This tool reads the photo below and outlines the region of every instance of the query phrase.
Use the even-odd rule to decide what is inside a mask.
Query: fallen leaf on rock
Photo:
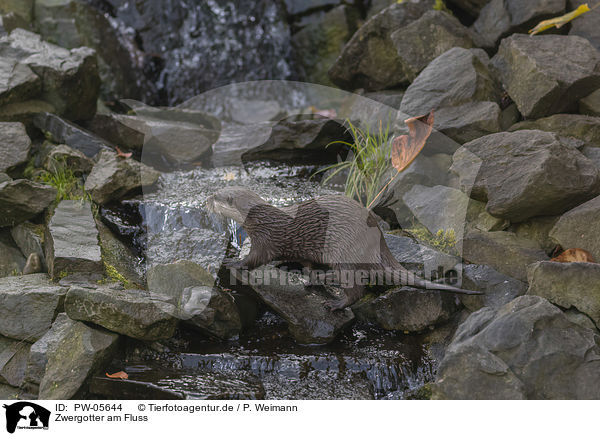
[[[126,153],[122,152],[119,147],[115,147],[117,152],[117,156],[120,157],[124,158],[126,159],[131,157],[132,156],[132,152]]]
[[[409,129],[409,135],[402,135],[395,138],[392,143],[392,165],[396,168],[399,173],[410,165],[422,150],[428,138],[432,133],[434,121],[434,112],[433,110],[427,115],[406,119],[405,121]]]
[[[530,35],[535,35],[541,32],[549,29],[553,27],[559,28],[581,15],[590,11],[591,10],[587,3],[581,5],[575,10],[571,12],[561,16],[552,19],[541,21],[539,24],[529,31]]]
[[[586,262],[595,263],[593,256],[588,251],[581,249],[577,248],[573,248],[564,251],[563,253],[551,259],[552,261],[565,263],[574,262]]]
[[[335,109],[318,109],[314,106],[310,106],[309,108],[312,114],[317,115],[318,115],[329,118],[335,118],[337,117],[337,113]]]
[[[123,371],[121,371],[111,374],[106,373],[107,378],[118,379],[128,380],[128,375],[127,373]]]

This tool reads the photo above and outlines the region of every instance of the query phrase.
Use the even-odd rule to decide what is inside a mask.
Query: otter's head
[[[234,220],[240,224],[244,223],[249,212],[252,208],[261,205],[268,204],[262,198],[252,191],[246,188],[238,186],[233,186],[221,189],[207,199],[207,207],[209,211]]]

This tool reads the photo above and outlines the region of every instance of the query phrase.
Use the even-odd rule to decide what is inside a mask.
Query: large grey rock
[[[600,264],[578,262],[566,263],[547,261],[531,265],[528,272],[529,276],[529,284],[528,295],[538,295],[565,309],[574,308],[588,316],[595,322],[596,326],[600,326]]]
[[[326,307],[327,299],[324,295],[312,290],[296,275],[270,266],[266,266],[250,271],[248,275],[248,282],[262,301],[275,312],[279,314],[288,324],[288,329],[296,341],[303,344],[325,344],[333,341],[339,332],[353,320],[354,316],[350,308],[333,312]]]
[[[518,238],[514,233],[502,231],[492,232],[484,232],[473,230],[466,233],[463,243],[463,257],[471,263],[489,265],[500,273],[505,274],[523,282],[527,281],[527,265],[539,261],[548,259],[547,255],[539,246],[536,242]]]
[[[418,116],[443,107],[456,107],[469,103],[487,101],[495,102],[499,100],[500,92],[497,84],[487,67],[488,57],[481,49],[466,49],[457,47],[449,50],[432,61],[418,76],[407,89],[400,108],[401,112],[413,116]]]
[[[53,215],[48,224],[45,234],[45,254],[49,273],[52,278],[60,278],[63,274],[78,273],[103,273],[103,266],[100,248],[98,244],[98,233],[89,203],[77,200],[63,200],[56,207]]]
[[[593,116],[597,117],[600,116],[600,89],[593,92],[584,98],[579,101],[579,111],[581,114]]]
[[[481,291],[484,295],[461,295],[460,298],[464,306],[471,311],[475,311],[483,307],[489,307],[497,309],[516,298],[523,295],[527,292],[527,283],[498,272],[492,268],[486,265],[474,265],[472,264],[463,266],[462,275],[462,287],[466,289]]]
[[[569,33],[569,35],[573,35],[580,36],[589,40],[596,49],[600,50],[600,18],[597,13],[589,12],[572,21]],[[570,6],[569,10],[574,10],[583,4],[587,4],[593,7],[593,4],[586,0],[568,0],[569,6]]]
[[[20,122],[26,125],[28,128],[34,125],[33,120],[39,113],[55,113],[56,109],[49,103],[39,99],[33,99],[22,102],[18,102],[1,106],[0,107],[0,120],[8,122]]]
[[[46,209],[52,202],[55,199],[57,191],[53,187],[23,179],[18,180],[8,181],[0,184],[0,209],[2,213],[0,217],[0,227],[13,226],[29,219],[37,215]]]
[[[93,161],[87,157],[80,151],[72,148],[64,144],[54,145],[55,144],[46,143],[44,150],[44,156],[43,167],[48,171],[54,173],[61,170],[68,169],[72,171],[76,176],[80,176],[84,174],[88,174],[91,170],[93,166]]]
[[[492,134],[467,143],[454,153],[452,170],[460,176],[461,189],[480,201],[487,201],[487,210],[491,215],[517,222],[536,216],[549,215],[556,215],[593,197],[600,188],[599,172],[594,163],[581,154],[578,150],[560,140],[555,134],[532,130],[524,130],[516,132]],[[557,183],[557,174],[562,175]]]
[[[100,151],[112,149],[110,144],[86,130],[56,115],[49,113],[40,113],[33,118],[34,125],[41,130],[56,143],[65,144],[73,149],[81,152],[86,156],[93,159]]]
[[[50,282],[46,274],[33,274],[24,276],[0,278],[0,335],[19,340],[34,342],[45,334],[50,327],[56,315],[61,309],[67,289]]]
[[[548,216],[544,217],[537,217],[518,223],[512,225],[509,230],[515,233],[520,238],[536,241],[545,252],[550,253],[556,248],[556,242],[551,239],[549,235],[550,232],[557,222],[559,218],[558,216]]]
[[[520,112],[527,118],[537,118],[574,109],[578,101],[600,87],[600,54],[587,40],[577,36],[549,35],[536,35],[535,39],[526,35],[515,34],[501,42],[499,50],[491,62],[510,97],[517,105]]]
[[[0,336],[0,383],[8,384],[15,387],[20,387],[25,379],[25,372],[27,365],[29,351],[31,344],[25,342],[8,339]]]
[[[241,165],[242,156],[246,151],[254,149],[266,143],[269,139],[272,133],[273,122],[261,122],[247,125],[232,124],[234,123],[223,124],[219,138],[213,145],[211,159],[212,164],[217,167],[222,166],[237,166]]]
[[[459,106],[443,107],[435,112],[434,128],[438,131],[446,135],[461,144],[503,130],[503,113],[496,102],[488,101],[478,102],[467,103]]]
[[[505,229],[508,224],[505,220],[493,217],[485,211],[485,204],[471,199],[460,190],[443,186],[427,187],[416,185],[404,195],[403,200],[418,221],[422,224],[434,235],[441,231],[454,231],[457,241],[461,241],[467,228],[474,228],[484,231],[492,231]]]
[[[600,196],[599,196],[573,209],[562,215],[550,232],[550,237],[565,249],[574,248],[580,248],[589,251],[596,260],[600,261],[600,240],[598,236],[600,233],[600,222],[598,219],[600,212]]]
[[[594,399],[600,398],[597,384],[600,380],[600,348],[597,342],[599,338],[595,332],[571,322],[562,311],[541,297],[526,295],[517,298],[499,309],[484,308],[472,314],[458,329],[439,367],[432,398],[441,399]]]
[[[200,265],[190,261],[185,260],[181,260],[170,264],[161,264],[155,265],[148,269],[146,276],[148,290],[153,293],[165,295],[171,298],[173,302],[179,301],[185,289],[190,287],[203,286],[213,287],[216,279]]]
[[[12,104],[28,100],[40,95],[42,87],[42,83],[41,78],[32,71],[30,67],[24,64],[20,63],[19,59],[7,57],[0,58],[0,101],[4,105]]]
[[[402,82],[411,83],[423,69],[433,60],[447,51],[454,47],[472,48],[473,44],[468,29],[461,24],[456,18],[443,11],[430,10],[414,21],[405,26],[399,28],[391,33],[390,37],[399,57],[400,70],[398,80],[403,77]]]
[[[600,147],[600,118],[589,116],[573,114],[558,114],[548,117],[536,120],[522,121],[510,127],[509,131],[528,130],[540,130],[555,133],[560,137],[570,141],[573,145],[578,146],[580,141],[590,146]]]
[[[294,34],[292,38],[292,43],[303,78],[308,82],[328,85],[332,84],[328,75],[328,71],[335,61],[346,43],[357,29],[358,12],[354,7],[347,5],[340,5],[323,14],[319,20],[309,24]]]
[[[487,48],[495,48],[499,39],[512,33],[523,33],[533,27],[539,22],[547,18],[553,18],[565,12],[566,0],[531,0],[527,2],[520,0],[490,0],[482,9],[477,19],[473,25],[473,30],[477,33],[476,42],[481,46]]]
[[[31,141],[27,133],[23,124],[19,123],[8,123],[0,122],[0,172],[4,172],[9,169],[27,161],[31,145]]]
[[[367,296],[352,306],[352,310],[358,320],[372,323],[386,330],[393,330],[409,332],[418,332],[449,320],[451,316],[457,309],[457,299],[455,295],[438,291],[417,289],[409,287],[403,287],[390,290],[379,296]]]
[[[107,331],[93,328],[81,322],[68,320],[57,331],[51,330],[49,334],[59,336],[50,341],[56,346],[49,346],[46,353],[47,361],[44,374],[40,382],[39,399],[46,399],[63,400],[81,397],[85,392],[84,386],[88,378],[110,361],[118,343],[118,335]]]
[[[22,272],[25,265],[25,258],[22,253],[16,245],[8,230],[6,229],[0,229],[0,277],[20,275]]]
[[[97,158],[97,162],[93,166],[92,170],[86,179],[85,185],[85,189],[96,203],[103,204],[120,198],[132,191],[147,186],[151,186],[158,180],[160,173],[152,168],[145,165],[133,159],[120,157],[115,153],[111,151],[102,151]]]
[[[26,65],[37,75],[41,78],[42,84],[40,97],[54,106],[59,113],[69,119],[78,120],[90,119],[95,114],[100,81],[97,69],[97,62],[94,50],[84,47],[67,50],[41,40],[40,36],[22,29],[15,29],[8,35],[0,38],[0,53],[11,58],[18,59],[21,64]]]
[[[446,3],[452,4],[456,6],[461,9],[468,14],[475,17],[479,14],[482,9],[490,0],[450,0]]]
[[[0,11],[4,13],[15,13],[21,17],[27,22],[31,22],[33,13],[34,0],[0,0]]]
[[[321,160],[328,155],[334,155],[339,148],[326,146],[336,140],[349,140],[347,129],[338,121],[318,116],[298,119],[285,119],[280,121],[272,127],[271,135],[264,143],[243,153],[242,160],[250,160],[269,159],[281,161],[286,161],[298,159],[317,159]]]
[[[65,311],[70,318],[74,320],[89,322],[99,325],[111,331],[140,340],[152,341],[170,338],[174,333],[177,321],[173,316],[175,307],[167,302],[167,297],[135,289],[118,290],[104,286],[93,288],[87,288],[74,286],[69,289],[65,299]]]
[[[391,39],[391,33],[405,26],[432,8],[433,1],[427,0],[421,0],[416,2],[404,2],[400,4],[396,3],[386,8],[368,20],[352,37],[346,45],[338,58],[329,71],[329,76],[332,82],[341,87],[347,89],[363,88],[369,90],[377,90],[395,87],[406,81],[406,77],[402,73],[402,61]]]

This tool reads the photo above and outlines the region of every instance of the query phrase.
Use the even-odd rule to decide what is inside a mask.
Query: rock
[[[225,292],[211,286],[191,286],[184,289],[178,303],[177,317],[185,321],[189,325],[199,329],[209,335],[217,338],[223,340],[235,339],[239,337],[242,326],[241,316],[231,293]]]
[[[131,249],[122,242],[97,218],[96,225],[98,229],[102,258],[105,264],[115,269],[125,280],[142,288],[145,286],[145,275],[144,260],[133,253]]]
[[[391,39],[391,32],[404,27],[431,9],[433,2],[429,0],[421,0],[417,2],[407,2],[393,4],[371,18],[354,33],[329,71],[329,77],[333,83],[345,89],[363,88],[370,91],[396,87],[405,83],[406,79],[402,72],[402,61]]]
[[[433,60],[447,51],[455,47],[472,48],[473,44],[468,29],[461,24],[454,16],[442,11],[430,10],[414,21],[393,31],[390,36],[392,42],[397,51],[399,61],[398,80],[402,79],[403,84],[412,82],[423,69]]]
[[[79,127],[72,123],[63,119],[56,115],[48,113],[42,113],[35,116],[33,120],[35,126],[51,137],[53,142],[67,145],[73,149],[81,152],[86,156],[93,159],[98,153],[104,150],[112,150],[110,144],[86,130]]]
[[[549,235],[550,232],[560,218],[551,216],[549,217],[540,217],[532,218],[526,221],[512,225],[509,230],[515,233],[520,238],[536,241],[545,252],[550,253],[556,248],[556,242],[551,239]]]
[[[9,400],[13,401],[16,400],[35,400],[36,398],[32,395],[26,392],[24,392],[20,389],[16,388],[6,385],[0,384],[0,399]]]
[[[31,344],[6,338],[0,336],[0,383],[8,384],[14,387],[20,387],[24,381],[29,351]]]
[[[463,257],[471,263],[489,265],[500,273],[505,274],[523,282],[527,281],[527,265],[539,261],[548,259],[547,255],[539,246],[536,242],[519,238],[513,233],[503,231],[491,232],[483,232],[475,230],[466,233],[463,243]]]
[[[483,307],[489,307],[497,309],[516,298],[523,295],[527,292],[527,284],[521,281],[500,273],[486,265],[465,265],[463,268],[463,280],[462,287],[466,289],[484,292],[483,295],[460,295],[461,301],[466,308],[473,312]]]
[[[497,103],[489,101],[483,102],[474,102],[452,107],[443,107],[435,112],[435,117],[434,128],[438,131],[448,136],[455,141],[462,144],[489,134],[500,132],[502,130],[502,111]]]
[[[566,263],[547,261],[530,265],[528,272],[530,285],[527,294],[540,296],[565,309],[574,308],[590,317],[595,322],[596,326],[600,326],[600,264],[579,262]]]
[[[339,140],[350,140],[347,130],[340,122],[328,118],[317,116],[298,119],[283,119],[273,126],[269,139],[264,143],[243,153],[241,158],[244,161],[270,159],[280,161],[292,161],[299,158],[304,161],[315,160],[322,161],[328,157],[334,157],[339,150],[339,147],[326,147],[329,143]]]
[[[535,0],[525,3],[520,0],[490,0],[481,10],[481,12],[473,25],[473,29],[477,34],[476,42],[482,47],[493,49],[501,38],[513,33],[524,33],[544,19],[553,18],[564,13],[566,4],[566,0]]]
[[[173,316],[175,307],[167,302],[167,297],[135,289],[117,290],[103,286],[94,288],[74,287],[69,288],[65,301],[65,310],[68,316],[73,320],[89,322],[99,325],[111,331],[140,340],[153,341],[170,338],[174,333],[177,321]]]
[[[412,116],[419,116],[443,107],[455,107],[469,103],[487,101],[495,102],[499,101],[499,89],[487,66],[488,59],[486,54],[478,49],[466,49],[457,47],[449,50],[432,61],[418,76],[406,91],[400,109],[405,114]]]
[[[467,143],[454,154],[451,170],[459,175],[461,189],[475,199],[488,202],[486,209],[493,216],[519,222],[535,216],[556,215],[592,197],[599,192],[600,182],[598,170],[592,162],[571,146],[563,143],[555,134],[533,130],[524,130],[511,133],[499,133],[486,136]],[[556,181],[560,174],[560,182]]]
[[[15,28],[30,29],[31,27],[29,22],[28,22],[22,17],[14,12],[8,12],[10,13],[5,13],[0,16],[0,27],[3,28],[6,33],[11,33]]]
[[[34,217],[46,209],[52,202],[55,199],[57,191],[52,187],[24,179],[12,180],[0,184],[0,208],[3,212],[0,218],[0,227],[13,226]]]
[[[517,298],[499,309],[484,308],[472,314],[458,329],[440,365],[433,389],[433,398],[462,399],[489,399],[512,398],[541,399],[596,399],[600,397],[596,385],[600,377],[600,348],[597,343],[598,337],[593,331],[573,323],[557,308],[541,297],[526,295]]]
[[[68,119],[77,120],[83,120],[91,118],[95,113],[100,81],[98,74],[96,57],[94,50],[84,47],[68,50],[48,43],[41,40],[40,36],[22,29],[15,29],[9,35],[0,38],[0,51],[10,54],[10,58],[18,59],[20,63],[27,66],[42,79],[41,98],[54,106],[59,113]]]
[[[0,0],[0,11],[3,13],[9,13],[13,12],[23,18],[27,22],[31,22],[32,18],[34,2],[36,0]]]
[[[313,10],[323,8],[329,6],[335,6],[342,2],[339,0],[308,0],[300,2],[293,0],[285,0],[286,11],[290,15],[296,15],[305,14]]]
[[[333,312],[327,309],[325,305],[328,299],[319,293],[315,293],[301,281],[297,275],[273,267],[265,266],[250,271],[247,278],[247,282],[265,304],[282,317],[288,324],[288,328],[291,334],[298,343],[305,344],[325,344],[334,340],[338,333],[353,320],[354,316],[350,308]]]
[[[42,87],[42,82],[39,76],[34,73],[29,66],[20,63],[18,59],[7,57],[3,57],[0,61],[0,101],[3,105],[12,104],[30,99],[40,95]]]
[[[33,99],[22,102],[18,102],[1,106],[0,109],[0,120],[8,122],[20,122],[29,127],[33,125],[34,118],[40,113],[55,113],[56,109],[49,103],[42,100]]]
[[[31,253],[28,257],[25,265],[23,268],[23,275],[41,273],[44,269],[42,264],[42,260],[37,253]]]
[[[12,181],[12,178],[5,173],[4,172],[0,172],[0,184],[5,182]]]
[[[29,156],[31,145],[31,141],[25,130],[25,126],[20,123],[10,123],[0,122],[0,172],[5,172],[10,169],[26,162]]]
[[[47,148],[43,164],[43,167],[48,171],[54,173],[59,170],[67,168],[71,170],[76,176],[80,176],[84,174],[88,174],[91,170],[93,165],[93,161],[87,157],[80,151],[63,144],[55,145],[50,144]]]
[[[447,274],[451,271],[457,272],[461,267],[459,258],[455,256],[435,250],[426,245],[415,242],[412,238],[388,234],[384,234],[385,239],[388,246],[394,257],[406,268],[421,275],[429,280],[437,280],[445,277],[449,278]]]
[[[141,128],[138,127],[137,118],[133,115],[125,115],[112,113],[106,114],[97,113],[92,120],[86,123],[86,127],[92,132],[110,143],[120,147],[123,150],[142,150],[144,145],[145,135]]]
[[[328,76],[328,71],[336,60],[344,45],[357,29],[358,12],[354,7],[347,5],[340,5],[325,13],[320,20],[309,24],[297,32],[292,37],[292,43],[303,78],[308,82],[328,85],[332,84]]]
[[[76,0],[36,0],[34,14],[34,25],[38,33],[46,40],[68,49],[84,46],[91,47],[97,52],[99,72],[102,84],[101,89],[103,97],[110,99],[116,96],[132,98],[140,100],[145,99],[144,91],[149,92],[152,88],[145,78],[143,68],[149,64],[144,59],[144,54],[137,46],[132,35],[127,35],[115,19],[104,11],[96,9],[92,4]]]
[[[484,203],[472,200],[462,191],[444,186],[427,187],[416,185],[402,197],[405,203],[418,221],[422,224],[434,235],[439,231],[454,231],[457,241],[462,241],[466,229],[475,228],[484,231],[502,230],[508,226],[508,222],[502,219],[494,218],[486,212]]]
[[[450,0],[447,2],[454,5],[462,10],[466,13],[472,16],[476,17],[484,7],[490,0]]]
[[[45,334],[50,327],[56,315],[62,308],[62,302],[66,293],[66,289],[50,282],[46,274],[34,274],[25,276],[0,278],[0,335],[19,340],[34,342]]]
[[[8,230],[4,229],[0,229],[0,277],[13,276],[19,275],[22,272],[25,265],[25,258],[14,242]]]
[[[52,329],[49,334],[59,336],[48,341],[56,346],[49,346],[46,353],[47,361],[44,374],[41,380],[39,391],[39,399],[62,399],[81,398],[84,392],[83,388],[88,378],[109,362],[118,343],[118,335],[102,330],[92,328],[81,322],[69,320],[57,332]]]
[[[100,248],[98,244],[98,232],[96,228],[90,204],[77,200],[63,200],[57,205],[53,215],[48,224],[45,235],[45,255],[50,276],[54,279],[60,278],[64,275],[74,273],[103,273],[103,266]]]
[[[477,346],[470,347],[464,346],[446,356],[439,367],[436,382],[432,387],[432,399],[441,400],[451,399],[480,400],[492,399],[499,400],[526,400],[525,388],[523,384],[504,361],[490,352]]]
[[[600,196],[599,196],[573,209],[562,215],[550,232],[549,236],[565,249],[574,248],[580,248],[589,251],[596,260],[600,262],[600,241],[597,236],[600,231],[600,223],[597,218],[600,211]]]
[[[600,170],[600,148],[585,146],[581,149],[582,154],[595,163],[598,169]]]
[[[528,130],[540,130],[555,133],[560,137],[572,142],[578,146],[578,141],[582,141],[589,146],[600,147],[600,118],[590,116],[571,114],[559,114],[536,120],[523,121],[510,127],[509,131]]]
[[[147,274],[147,287],[150,292],[167,296],[171,298],[173,302],[180,301],[185,289],[200,286],[206,286],[212,288],[215,282],[215,278],[200,265],[190,261],[182,260],[169,264],[161,264],[155,265],[148,269]]]
[[[561,112],[566,112],[575,107],[578,101],[600,87],[600,53],[586,40],[577,36],[549,35],[537,35],[535,39],[525,35],[516,34],[502,40],[499,50],[491,62],[506,90],[525,118],[538,118]]]
[[[145,186],[151,186],[158,180],[160,173],[152,168],[145,165],[131,158],[122,158],[112,151],[102,151],[99,155],[85,183],[85,189],[96,203],[103,204],[119,199],[128,193]]]
[[[215,167],[230,166],[242,166],[242,156],[245,152],[256,148],[266,143],[272,134],[272,123],[257,123],[248,125],[230,124],[223,124],[222,130],[218,140],[213,144],[212,149],[211,162]]]
[[[42,269],[45,269],[45,258],[42,245],[43,226],[30,223],[31,222],[25,222],[13,227],[10,231],[13,239],[23,255],[27,258],[32,254],[37,254],[42,264]]]
[[[600,32],[599,28],[600,22],[599,17],[593,13],[587,13],[580,16],[575,20],[572,20],[569,35],[576,35],[587,39],[596,49],[600,50]],[[580,6],[589,2],[586,0],[569,0],[569,10],[575,10]]]
[[[584,98],[579,101],[579,111],[581,114],[593,116],[597,117],[600,116],[600,90],[598,90],[593,92]]]
[[[449,320],[451,316],[457,309],[457,299],[455,295],[438,291],[417,289],[409,287],[394,288],[377,297],[367,296],[352,306],[352,310],[355,314],[358,320],[372,323],[386,330],[393,330],[409,332],[418,332]]]

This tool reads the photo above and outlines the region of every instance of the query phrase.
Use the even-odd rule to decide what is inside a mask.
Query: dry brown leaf
[[[115,147],[117,152],[117,156],[120,157],[124,158],[126,159],[131,157],[132,156],[132,152],[126,153],[122,152],[119,147]]]
[[[127,380],[128,379],[128,375],[127,373],[123,371],[121,371],[111,374],[106,373],[106,375],[108,378],[117,379]]]
[[[396,137],[392,143],[392,165],[400,172],[407,168],[414,160],[422,150],[428,138],[432,133],[434,121],[434,112],[433,110],[427,115],[406,119],[405,121],[409,129],[409,134]]]
[[[337,117],[337,113],[335,109],[319,109],[314,106],[310,106],[309,108],[312,114],[317,115],[318,115],[329,118],[335,118]]]
[[[593,256],[588,251],[581,249],[577,248],[573,248],[564,251],[563,253],[551,259],[552,261],[565,263],[576,262],[586,262],[595,263]]]

